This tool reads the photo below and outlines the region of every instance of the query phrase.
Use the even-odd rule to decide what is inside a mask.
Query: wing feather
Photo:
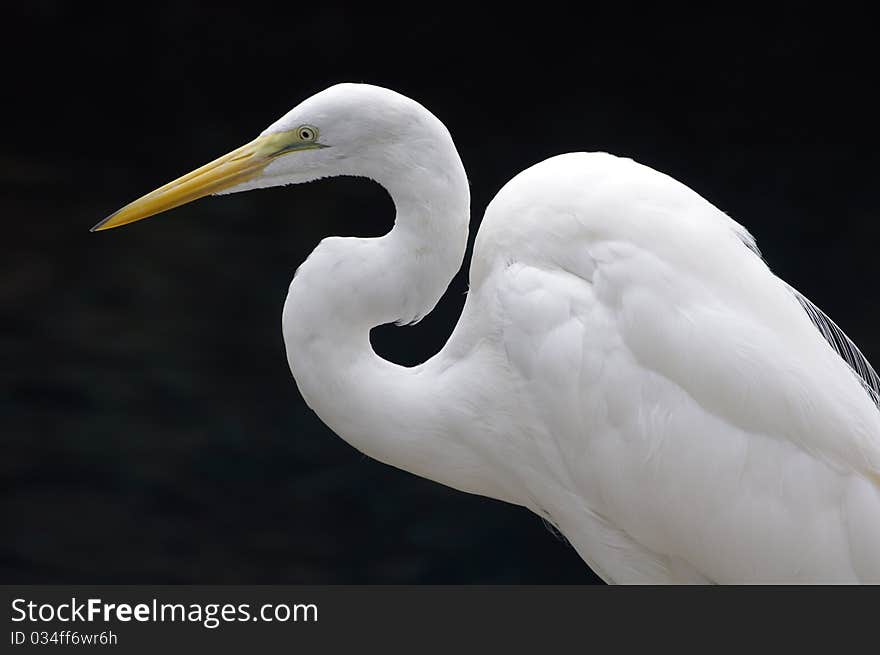
[[[857,377],[875,405],[880,409],[880,377],[859,348],[831,318],[801,293],[787,284],[789,290],[796,298],[812,322],[825,339],[845,362]]]

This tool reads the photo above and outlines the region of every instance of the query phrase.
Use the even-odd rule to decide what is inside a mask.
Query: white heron
[[[385,323],[413,323],[431,311],[462,264],[468,233],[470,197],[465,170],[446,127],[422,105],[393,91],[370,85],[340,83],[302,102],[250,143],[124,207],[94,227],[94,231],[124,225],[204,196],[345,175],[367,177],[386,187],[397,209],[394,227],[382,238],[326,238],[300,267],[290,285],[281,320],[289,365],[305,402],[344,440],[373,458],[455,488],[525,506],[557,527],[598,575],[614,583],[683,583],[880,582],[880,424],[874,371],[836,325],[767,268],[747,230],[685,185],[642,164],[603,153],[567,153],[536,164],[510,180],[489,204],[476,239],[465,307],[443,350],[422,364],[409,368],[384,360],[371,349],[369,330]]]

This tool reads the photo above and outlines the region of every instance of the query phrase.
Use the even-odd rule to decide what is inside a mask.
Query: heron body
[[[375,354],[368,333],[379,324],[415,322],[433,309],[462,263],[467,240],[470,198],[466,173],[447,129],[429,111],[406,97],[371,85],[334,85],[300,104],[250,144],[127,206],[95,227],[122,225],[202,196],[347,174],[371,178],[389,190],[397,211],[393,229],[381,238],[328,238],[321,242],[292,280],[281,320],[289,365],[304,400],[331,429],[356,448],[381,461],[458,489],[525,506],[555,525],[603,580],[621,583],[710,582],[880,582],[880,412],[858,371],[872,371],[864,360],[850,365],[814,325],[807,302],[768,269],[746,230],[685,185],[636,162],[602,153],[573,153],[547,159],[514,177],[490,203],[476,239],[465,307],[443,350],[419,366],[401,367]]]

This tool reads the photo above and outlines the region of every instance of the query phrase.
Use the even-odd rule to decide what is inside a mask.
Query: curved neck
[[[417,320],[433,309],[462,263],[467,240],[469,213],[469,191],[465,171],[448,134],[433,147],[431,160],[412,162],[393,155],[371,169],[355,171],[382,184],[391,194],[397,211],[394,228],[381,238],[330,238],[323,240],[297,272],[289,290],[282,319],[289,366],[305,401],[328,426],[353,446],[375,459],[461,489],[469,485],[455,477],[469,457],[447,439],[443,408],[438,407],[437,378],[423,365],[408,369],[382,359],[372,349],[369,337],[371,328],[390,322],[407,323]]]

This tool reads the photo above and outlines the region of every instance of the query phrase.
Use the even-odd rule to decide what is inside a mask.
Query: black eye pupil
[[[312,136],[311,130],[305,129],[301,131],[301,134],[302,138],[306,139],[310,139]]]

